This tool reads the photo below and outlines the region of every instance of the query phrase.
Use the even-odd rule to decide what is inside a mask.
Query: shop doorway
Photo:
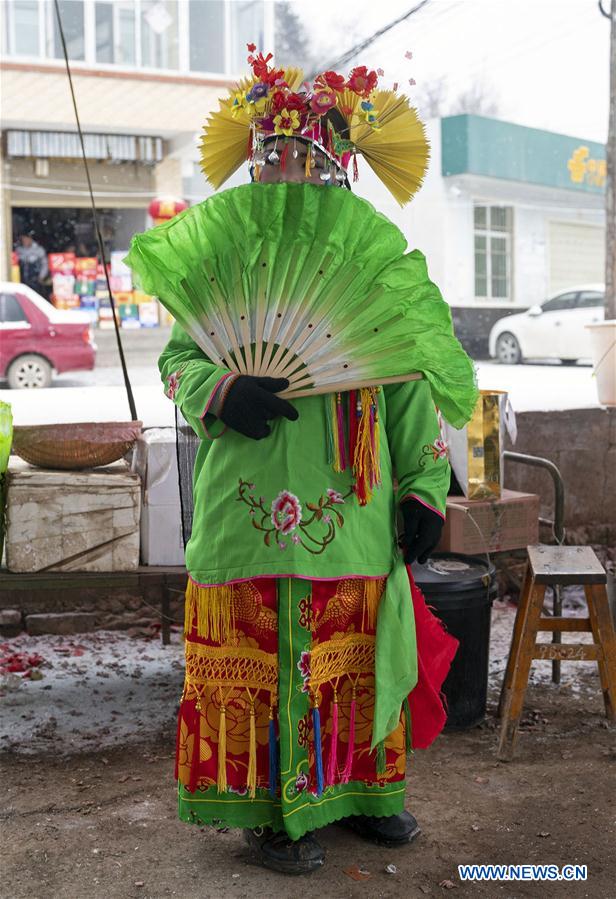
[[[18,246],[20,233],[32,233],[35,241],[41,245],[47,253],[71,252],[83,257],[98,257],[98,248],[91,210],[86,208],[25,207],[12,207],[12,230],[14,247]],[[98,210],[98,219],[107,259],[113,251],[127,250],[133,234],[143,230],[146,226],[146,211],[139,209],[118,209],[106,208]]]

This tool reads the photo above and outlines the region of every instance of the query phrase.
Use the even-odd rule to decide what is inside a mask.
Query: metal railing
[[[563,544],[565,539],[564,513],[565,490],[562,475],[555,464],[549,460],[544,458],[505,450],[502,457],[506,460],[544,469],[550,474],[554,487],[554,514],[553,519],[538,518],[541,523],[551,526],[555,543],[559,545]],[[553,615],[559,617],[562,613],[562,597],[560,585],[556,585],[552,588],[553,594]],[[560,660],[552,660],[552,681],[559,685],[561,674]],[[552,635],[552,643],[561,643],[562,637],[560,632],[554,631]]]

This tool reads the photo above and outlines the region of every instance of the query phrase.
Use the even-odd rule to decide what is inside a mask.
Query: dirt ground
[[[494,755],[496,735],[494,718],[470,732],[442,735],[430,751],[415,754],[410,760],[408,806],[419,819],[424,832],[412,846],[397,850],[377,849],[334,825],[319,833],[328,854],[325,868],[306,879],[285,878],[250,864],[238,830],[221,834],[184,825],[176,820],[172,772],[173,735],[172,717],[158,741],[64,758],[4,753],[0,762],[2,782],[6,785],[2,811],[3,856],[0,895],[5,899],[153,899],[160,897],[295,897],[299,889],[321,897],[428,897],[446,894],[494,897],[586,897],[610,899],[616,895],[614,845],[616,751],[613,732],[605,726],[596,679],[590,676],[583,689],[539,683],[529,689],[525,726],[519,740],[516,761],[498,764]],[[590,875],[586,883],[461,884],[457,874],[458,863],[586,863]],[[355,866],[371,873],[359,883],[344,872]],[[385,871],[389,864],[396,865],[396,874]],[[449,879],[454,886],[439,885]]]

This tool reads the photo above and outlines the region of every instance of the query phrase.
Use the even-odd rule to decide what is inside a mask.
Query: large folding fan
[[[156,295],[212,362],[243,374],[288,378],[290,387],[282,395],[292,398],[427,377],[436,399],[454,425],[467,415],[472,389],[472,365],[452,334],[449,310],[435,285],[428,280],[424,258],[418,251],[404,255],[406,243],[400,231],[369,204],[340,188],[287,183],[248,185],[222,192],[162,225],[134,237],[127,260],[143,290]]]

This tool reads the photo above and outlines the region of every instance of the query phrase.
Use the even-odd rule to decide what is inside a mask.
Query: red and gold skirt
[[[176,769],[180,819],[202,825],[245,827],[267,826],[285,831],[293,838],[353,813],[382,816],[400,813],[404,806],[406,755],[410,749],[427,747],[446,722],[440,690],[458,644],[427,609],[420,591],[412,585],[418,653],[418,683],[401,709],[399,725],[374,751],[370,750],[375,692],[374,672],[376,611],[386,580],[348,578],[335,581],[259,578],[212,591],[212,601],[203,602],[205,589],[190,582],[186,602],[186,678],[178,719]]]

